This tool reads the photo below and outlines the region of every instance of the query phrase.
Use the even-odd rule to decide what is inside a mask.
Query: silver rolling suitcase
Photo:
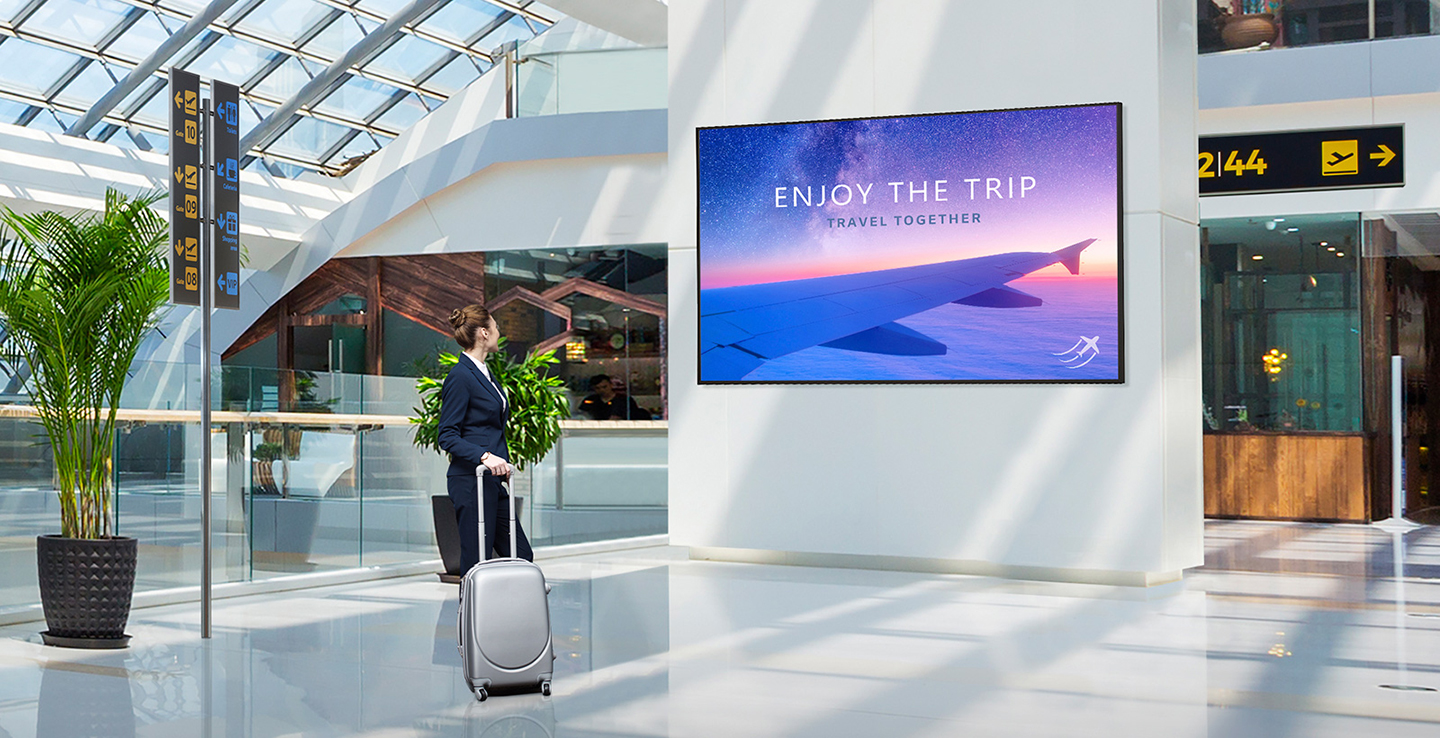
[[[461,584],[457,635],[465,681],[478,700],[485,701],[491,688],[537,688],[545,695],[549,695],[554,656],[545,578],[538,565],[513,556],[508,558],[482,560],[465,574]],[[482,464],[477,470],[477,501],[479,505],[479,533],[482,555],[488,558],[490,552],[484,550],[483,476],[487,469]],[[509,507],[511,554],[516,552],[517,532],[514,497],[507,492]]]

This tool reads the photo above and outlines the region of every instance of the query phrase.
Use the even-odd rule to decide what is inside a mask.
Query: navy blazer
[[[443,383],[441,391],[441,405],[438,427],[438,440],[441,448],[450,454],[451,462],[446,476],[474,476],[484,454],[488,452],[508,461],[509,454],[504,431],[508,416],[506,406],[494,385],[484,377],[470,357],[459,354],[457,363],[450,371]]]

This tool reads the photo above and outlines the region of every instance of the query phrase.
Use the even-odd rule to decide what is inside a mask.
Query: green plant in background
[[[486,362],[491,374],[506,390],[511,409],[505,437],[511,454],[509,461],[520,471],[543,459],[562,437],[559,420],[570,417],[569,403],[564,393],[563,379],[547,375],[546,367],[560,363],[552,351],[515,360],[502,350],[491,353]],[[412,410],[417,414],[409,420],[415,425],[413,439],[414,445],[443,453],[438,441],[438,423],[444,374],[458,362],[458,354],[440,353],[435,371],[418,379],[416,384],[422,405]]]
[[[166,196],[155,191],[131,198],[109,188],[103,212],[74,215],[52,211],[21,215],[5,207],[0,217],[16,236],[0,253],[0,313],[10,334],[3,348],[7,360],[27,363],[33,373],[27,386],[53,454],[63,537],[95,539],[110,536],[113,457],[116,415],[128,370],[143,339],[156,327],[168,297],[168,224],[151,206]]]

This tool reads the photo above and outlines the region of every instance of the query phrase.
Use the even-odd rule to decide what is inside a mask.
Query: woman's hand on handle
[[[513,469],[511,465],[504,459],[494,454],[486,453],[482,458],[482,463],[489,471],[492,474],[499,478],[507,479],[512,475]]]

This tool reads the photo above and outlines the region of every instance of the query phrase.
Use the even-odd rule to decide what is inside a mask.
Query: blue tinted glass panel
[[[81,58],[73,54],[15,38],[6,38],[0,45],[0,85],[16,91],[42,96],[77,61]]]
[[[339,12],[314,0],[268,0],[244,17],[236,28],[254,33],[260,36],[292,45],[317,23],[328,19]]]
[[[293,95],[311,79],[310,75],[306,73],[301,62],[297,58],[291,57],[269,74],[250,90],[264,97],[283,100]]]
[[[152,132],[144,132],[137,135],[143,136],[146,141],[151,147],[152,152],[160,154],[168,154],[168,149],[169,141],[167,137],[161,134]]]
[[[91,61],[80,74],[63,88],[56,96],[57,101],[84,107],[90,106],[113,87],[115,82],[98,61]]]
[[[426,19],[418,28],[455,43],[466,44],[482,29],[486,27],[507,12],[482,0],[452,0]]]
[[[242,84],[252,77],[271,56],[278,53],[254,44],[226,36],[218,41],[204,52],[194,61],[184,66],[187,70],[204,78],[216,79],[238,85]]]
[[[346,127],[309,117],[303,117],[271,145],[267,149],[275,154],[312,161],[340,140],[350,129]]]
[[[12,101],[4,98],[0,98],[0,122],[13,124],[28,110],[30,106],[25,104]]]
[[[274,112],[274,108],[260,104],[249,104],[242,102],[240,109],[240,134],[242,138],[261,122],[261,116],[267,116]]]
[[[355,18],[347,16],[341,18],[330,24],[313,39],[302,47],[308,52],[332,60],[336,59],[365,36],[367,32],[379,25],[362,20],[358,24]]]
[[[423,80],[421,84],[426,88],[448,96],[453,95],[478,78],[479,74],[474,63],[467,56],[457,55],[455,59],[431,76]]]
[[[166,104],[166,95],[162,93],[153,95],[131,118],[136,121],[156,126],[165,127],[169,125],[168,116],[169,110]]]
[[[447,56],[450,51],[438,45],[409,35],[404,35],[378,57],[365,65],[366,69],[378,71],[403,80],[413,81]]]
[[[384,128],[402,132],[429,113],[422,103],[414,94],[410,94],[378,118],[375,123]]]
[[[93,47],[121,21],[130,9],[129,5],[111,0],[48,0],[21,25],[23,29],[42,36],[70,42],[82,46]]]
[[[170,35],[152,13],[146,13],[106,48],[106,53],[137,62],[144,59]]]
[[[328,163],[332,165],[337,165],[351,157],[366,154],[379,148],[376,143],[367,133],[361,132],[343,147]]]
[[[161,0],[160,4],[164,7],[186,11],[187,13],[192,15],[197,11],[205,7],[207,4],[206,0]]]
[[[409,0],[361,0],[355,5],[366,10],[383,15],[387,17],[396,13],[406,5]]]
[[[518,15],[476,44],[476,48],[487,49],[493,49],[511,40],[525,41],[531,39],[536,35]]]
[[[22,9],[28,4],[27,0],[0,0],[0,20],[9,21]]]
[[[320,111],[337,115],[356,120],[367,120],[381,106],[387,104],[390,99],[399,92],[398,88],[359,77],[352,77],[325,98],[316,109]]]
[[[138,86],[135,90],[125,97],[117,107],[115,113],[127,118],[131,117],[134,112],[146,103],[150,102],[150,98],[159,90],[168,88],[167,79],[155,74],[147,81]]]
[[[28,124],[28,128],[59,134],[63,134],[65,130],[77,120],[76,116],[49,110],[44,110]]]

